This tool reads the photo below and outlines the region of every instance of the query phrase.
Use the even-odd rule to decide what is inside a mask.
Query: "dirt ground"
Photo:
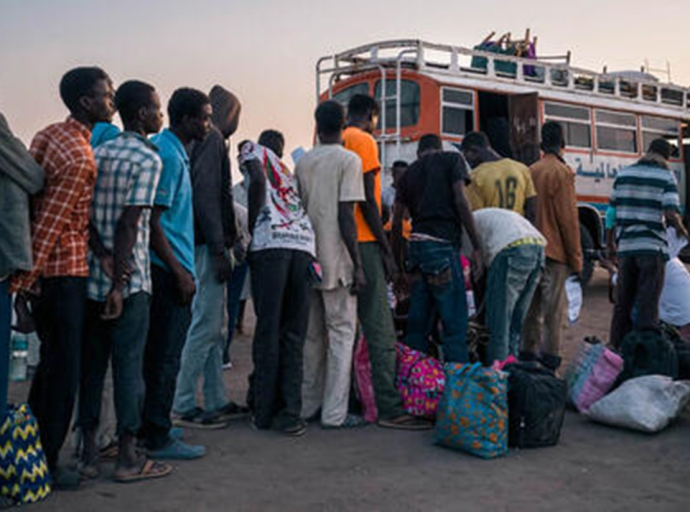
[[[176,464],[175,473],[164,479],[129,485],[116,484],[109,480],[113,465],[104,465],[102,479],[77,492],[56,493],[44,504],[28,507],[26,511],[203,511],[222,510],[245,511],[393,511],[404,510],[447,511],[501,510],[516,511],[690,511],[690,415],[687,411],[680,421],[659,435],[649,436],[596,425],[569,411],[558,447],[510,452],[506,458],[488,461],[432,445],[432,432],[414,433],[390,431],[372,426],[360,430],[333,432],[311,425],[307,435],[298,439],[252,430],[246,421],[235,423],[225,430],[207,432],[187,431],[186,440],[207,445],[210,454],[202,460]],[[566,357],[572,356],[583,336],[594,335],[606,340],[611,311],[607,298],[606,274],[598,270],[593,283],[586,289],[584,310],[579,323],[567,329]],[[242,400],[246,391],[246,377],[250,370],[250,337],[238,336],[233,349],[235,367],[226,375],[233,399]],[[15,398],[20,399],[24,389],[13,388]]]

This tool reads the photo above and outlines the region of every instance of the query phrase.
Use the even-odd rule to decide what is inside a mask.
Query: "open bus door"
[[[523,163],[528,166],[535,162],[539,159],[539,105],[537,93],[509,95],[508,110],[510,122],[510,140],[513,158]]]

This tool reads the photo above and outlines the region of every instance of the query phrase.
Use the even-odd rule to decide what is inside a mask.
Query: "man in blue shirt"
[[[203,140],[210,130],[211,108],[209,99],[203,92],[183,87],[175,91],[168,105],[170,127],[151,139],[158,148],[163,167],[154,202],[154,209],[151,221],[151,259],[152,295],[150,321],[151,326],[145,351],[144,374],[146,389],[142,427],[140,434],[151,457],[161,459],[189,459],[205,455],[205,447],[187,445],[170,436],[171,423],[170,416],[181,355],[191,320],[191,303],[195,293],[194,234],[192,195],[189,160],[185,147],[193,140]]]

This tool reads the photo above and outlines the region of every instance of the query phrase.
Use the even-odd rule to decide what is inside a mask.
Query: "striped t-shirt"
[[[615,224],[618,247],[618,254],[622,256],[661,255],[668,260],[668,253],[665,232],[664,211],[680,212],[678,188],[673,173],[660,165],[640,163],[623,169],[615,180],[610,203],[616,210]]]

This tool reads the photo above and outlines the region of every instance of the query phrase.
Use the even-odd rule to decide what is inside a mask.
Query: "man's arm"
[[[536,225],[537,209],[537,196],[532,196],[534,197],[529,197],[525,199],[524,206],[524,215],[527,220],[534,225]]]
[[[402,266],[404,255],[404,247],[405,247],[403,235],[403,221],[405,214],[406,207],[397,198],[393,210],[393,215],[391,236],[392,240],[391,244],[392,246],[392,251],[396,262]]]
[[[126,206],[123,210],[116,226],[114,242],[114,265],[111,290],[108,295],[102,317],[106,320],[112,320],[121,317],[123,306],[123,296],[122,292],[126,281],[125,277],[128,267],[128,263],[132,256],[132,252],[137,239],[139,221],[144,207],[140,206]]]
[[[214,272],[219,282],[225,282],[230,277],[231,265],[226,255],[226,242],[224,217],[232,215],[234,220],[234,213],[230,207],[228,212],[223,211],[223,203],[224,197],[223,184],[228,185],[223,178],[223,172],[230,170],[223,165],[227,147],[219,131],[213,129],[208,136],[194,148],[191,173],[193,192],[193,204],[195,220],[212,257]]]
[[[397,267],[393,258],[392,252],[384,231],[375,195],[375,172],[369,172],[364,174],[365,201],[359,203],[365,221],[371,230],[382,251],[382,256],[387,278],[390,279],[397,273]]]
[[[583,258],[580,235],[580,229],[575,186],[575,175],[568,171],[569,173],[562,183],[556,198],[556,203],[558,207],[556,208],[557,222],[561,235],[568,264],[575,273],[581,273],[583,266]]]
[[[265,204],[266,196],[266,177],[263,171],[261,163],[256,159],[248,159],[242,165],[246,167],[246,172],[250,180],[248,194],[248,218],[249,232],[253,235],[257,219],[261,211]]]
[[[365,279],[362,267],[357,238],[357,229],[354,214],[354,202],[339,202],[338,207],[338,223],[341,236],[354,265],[354,270],[353,283],[350,291],[355,294],[362,290],[365,285]]]
[[[458,180],[453,183],[454,205],[458,216],[473,246],[473,254],[472,259],[475,264],[475,280],[479,279],[482,273],[483,257],[481,251],[478,234],[475,225],[473,216],[465,195],[465,188],[463,180]]]
[[[181,301],[185,305],[190,304],[196,291],[196,287],[192,276],[182,265],[175,256],[171,246],[160,223],[160,216],[166,208],[159,206],[155,206],[151,218],[151,231],[150,244],[155,253],[168,268],[175,278],[177,283]]]

